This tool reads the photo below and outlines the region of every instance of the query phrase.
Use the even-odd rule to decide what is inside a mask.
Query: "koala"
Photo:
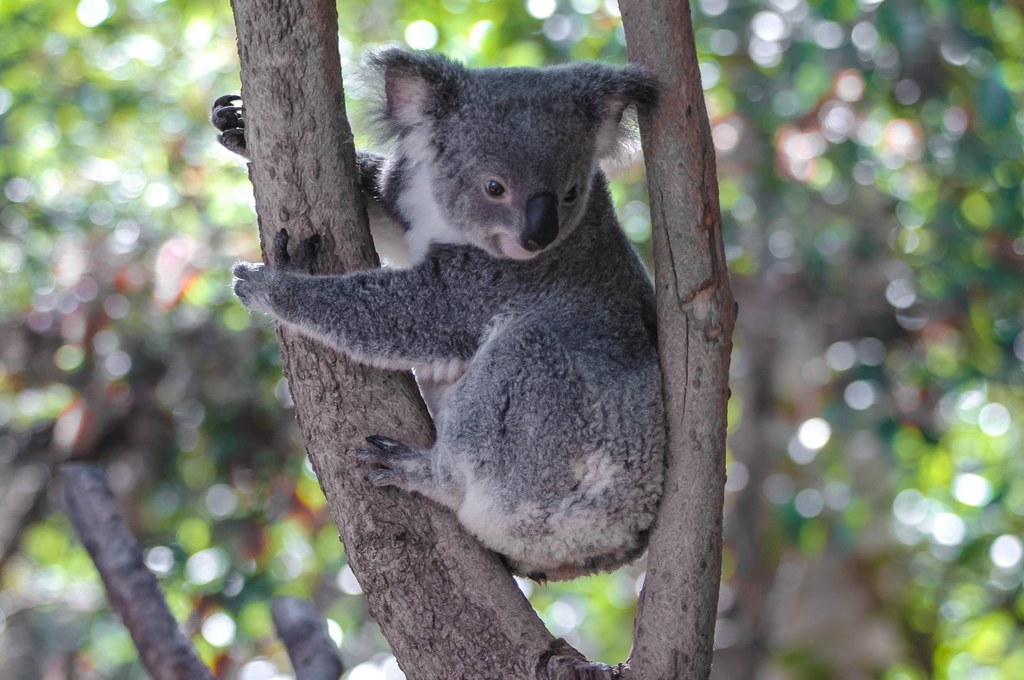
[[[646,546],[663,486],[664,423],[653,289],[648,274],[620,228],[599,162],[617,154],[628,134],[627,109],[655,107],[658,91],[655,79],[640,67],[582,63],[542,68],[468,68],[441,55],[390,48],[370,56],[366,67],[378,99],[374,110],[383,138],[391,142],[389,153],[358,152],[361,185],[371,205],[398,226],[408,265],[320,277],[307,272],[316,241],[306,239],[290,254],[285,230],[275,238],[269,264],[239,263],[234,268],[234,291],[244,305],[368,365],[414,371],[436,423],[436,442],[425,450],[402,444],[399,433],[373,434],[356,454],[370,483],[416,493],[449,509],[482,544],[503,556],[513,572],[540,580],[559,580],[615,568],[636,558]],[[230,95],[216,101],[211,117],[228,149],[245,153],[244,114]]]

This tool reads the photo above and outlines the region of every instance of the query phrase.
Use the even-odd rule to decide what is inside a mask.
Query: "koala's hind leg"
[[[366,438],[368,446],[357,449],[356,458],[358,462],[374,466],[374,470],[366,474],[366,479],[376,486],[395,486],[409,492],[416,492],[449,508],[456,508],[456,499],[459,495],[452,480],[440,479],[435,475],[433,461],[434,449],[416,449],[396,440],[380,435],[373,435]]]

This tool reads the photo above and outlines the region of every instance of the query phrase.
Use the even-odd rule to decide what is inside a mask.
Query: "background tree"
[[[722,595],[716,635],[716,665],[728,679],[770,672],[783,677],[1019,677],[1024,671],[1020,577],[1024,510],[1020,413],[1024,413],[1021,180],[1024,18],[1014,3],[808,2],[781,0],[756,5],[707,0],[694,5],[699,56],[718,157],[727,256],[741,310],[732,370],[733,400]],[[286,672],[288,660],[270,628],[269,595],[294,594],[320,601],[353,678],[397,677],[396,667],[365,607],[298,444],[268,325],[250,318],[229,296],[229,265],[254,256],[250,189],[236,160],[217,149],[204,118],[211,98],[239,87],[228,8],[183,2],[81,0],[78,4],[14,1],[0,4],[0,290],[0,467],[0,629],[0,675],[17,678],[62,673],[141,678],[130,639],[105,607],[99,584],[47,485],[52,460],[102,458],[126,514],[180,621],[217,672],[253,679]],[[342,65],[351,73],[364,45],[394,39],[443,50],[477,65],[545,63],[570,58],[626,59],[615,5],[594,0],[445,2],[343,3]],[[549,627],[591,657],[615,662],[627,654],[639,566],[574,583],[524,588]],[[633,167],[613,189],[628,233],[648,252],[649,226],[643,188]]]

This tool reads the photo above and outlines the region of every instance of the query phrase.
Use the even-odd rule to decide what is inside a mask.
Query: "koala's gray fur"
[[[414,370],[435,416],[437,439],[432,448],[417,451],[385,436],[371,436],[357,459],[375,467],[368,480],[418,493],[453,510],[482,543],[506,557],[514,572],[554,580],[614,568],[634,558],[644,549],[662,489],[664,429],[652,288],[645,270],[619,228],[598,161],[614,153],[622,140],[622,115],[629,105],[654,106],[657,85],[639,68],[583,63],[542,69],[467,69],[443,56],[390,49],[371,57],[370,66],[380,79],[382,129],[394,142],[390,155],[358,154],[364,189],[402,229],[411,266],[332,276],[311,276],[288,264],[285,233],[278,238],[274,265],[238,264],[234,289],[242,302],[365,363]],[[311,246],[305,244],[298,260],[307,261]]]

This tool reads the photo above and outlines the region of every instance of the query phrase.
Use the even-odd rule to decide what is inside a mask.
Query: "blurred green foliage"
[[[702,0],[693,6],[701,71],[716,144],[728,256],[741,311],[734,362],[725,558],[717,642],[720,677],[1024,678],[1024,545],[1024,331],[1024,13],[1018,3],[887,0]],[[0,10],[0,365],[0,676],[144,677],[129,638],[109,609],[90,561],[73,537],[48,482],[54,465],[67,458],[101,461],[177,617],[219,676],[256,680],[287,673],[287,661],[270,625],[269,598],[284,593],[315,599],[356,680],[401,676],[366,608],[297,437],[270,325],[230,299],[229,264],[258,256],[251,192],[240,162],[218,147],[205,116],[214,97],[239,88],[229,5],[157,0],[4,0]],[[342,68],[352,75],[364,49],[389,40],[443,51],[476,65],[536,65],[572,59],[625,60],[623,35],[614,0],[340,1]],[[615,573],[551,586],[521,584],[548,625],[593,658],[615,663],[627,656],[642,564]],[[648,252],[650,228],[639,167],[632,167],[613,188],[626,231]],[[355,115],[357,137],[370,137]]]

